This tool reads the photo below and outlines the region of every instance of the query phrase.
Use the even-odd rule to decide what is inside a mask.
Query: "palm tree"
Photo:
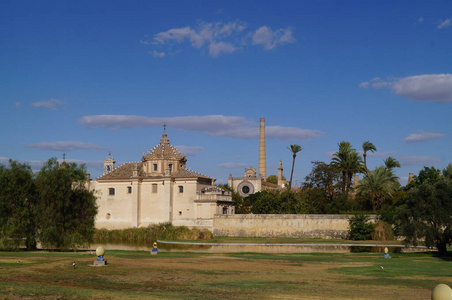
[[[393,174],[391,169],[385,168],[384,166],[380,166],[370,172],[368,172],[360,182],[360,183],[357,187],[357,195],[368,195],[372,202],[372,206],[373,212],[381,208],[385,200],[391,198],[393,193],[398,189],[399,185],[398,178]]]
[[[396,167],[399,168],[401,167],[400,163],[394,158],[393,157],[389,157],[383,161],[387,169],[391,170]]]
[[[362,146],[363,152],[364,166],[367,171],[366,159],[367,153],[369,151],[373,152],[378,150],[376,148],[370,141],[365,141],[367,142],[363,142]]]
[[[355,173],[361,173],[365,172],[365,170],[362,159],[356,150],[352,146],[349,142],[344,141],[338,144],[339,148],[339,151],[333,154],[332,163],[331,161],[332,166],[336,167],[342,174],[343,184],[343,192],[348,193],[351,187],[352,180]]]
[[[288,147],[288,148],[293,154],[293,160],[291,173],[289,185],[289,190],[291,189],[293,176],[294,167],[296,155],[299,152],[303,149],[302,147],[296,144],[293,144]]]

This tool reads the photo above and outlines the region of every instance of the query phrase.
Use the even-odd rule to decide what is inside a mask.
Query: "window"
[[[127,194],[131,194],[132,192],[132,188],[133,187],[129,186],[127,188]]]
[[[247,186],[243,186],[242,191],[244,194],[248,194],[250,192],[250,188]]]
[[[115,194],[115,189],[113,188],[109,188],[109,194],[110,196],[114,196]]]
[[[171,164],[169,164],[168,167],[170,172],[172,172],[172,171],[173,167],[172,169],[173,165]]]
[[[184,191],[183,186],[179,186],[178,189],[179,187],[179,193],[183,193]]]
[[[156,173],[157,169],[158,171],[157,164],[153,164],[153,169]]]
[[[223,214],[228,214],[228,208],[229,207],[225,206],[223,208]]]
[[[152,184],[152,193],[157,193],[157,184]]]

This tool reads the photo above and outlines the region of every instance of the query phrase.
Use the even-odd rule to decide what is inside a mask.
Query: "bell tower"
[[[111,153],[109,153],[109,155],[104,161],[103,175],[105,175],[109,173],[115,169],[115,165],[116,161],[111,157]]]

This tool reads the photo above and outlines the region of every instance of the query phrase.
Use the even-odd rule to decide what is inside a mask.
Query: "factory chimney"
[[[267,177],[266,174],[266,156],[265,135],[265,120],[264,118],[260,118],[260,122],[259,143],[259,168],[258,173],[265,181]]]

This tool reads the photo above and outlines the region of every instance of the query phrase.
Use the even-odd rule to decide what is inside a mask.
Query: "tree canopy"
[[[94,220],[97,210],[94,193],[86,188],[86,171],[84,166],[73,163],[59,163],[55,157],[46,162],[41,170],[34,176],[31,170],[30,166],[11,161],[9,167],[0,166],[0,226],[2,233],[2,238],[12,242],[6,244],[2,242],[0,247],[18,249],[21,238],[26,238],[26,245],[29,250],[34,249],[38,240],[44,248],[61,249],[72,249],[92,242],[94,231]]]
[[[435,181],[427,180],[412,188],[409,191],[404,205],[400,206],[397,211],[395,217],[396,224],[399,226],[400,234],[405,237],[405,242],[410,244],[417,245],[421,239],[425,241],[426,246],[431,247],[436,246],[440,255],[447,255],[447,245],[452,244],[452,181],[445,178],[438,178]]]

